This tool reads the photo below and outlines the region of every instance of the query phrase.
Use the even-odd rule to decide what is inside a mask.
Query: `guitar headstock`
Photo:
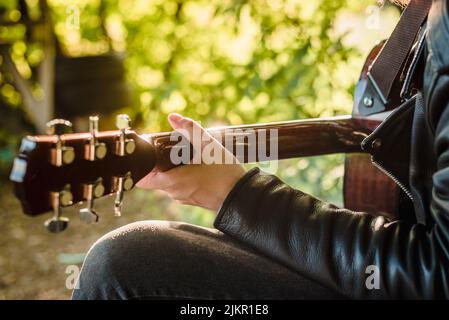
[[[59,119],[48,122],[48,135],[34,136],[28,136],[23,139],[19,154],[15,159],[10,178],[15,183],[15,192],[22,205],[23,210],[26,214],[36,216],[53,210],[54,216],[46,222],[46,227],[52,232],[58,232],[63,230],[67,227],[68,219],[62,216],[62,208],[86,201],[86,207],[80,210],[80,217],[89,224],[98,221],[98,215],[93,206],[95,199],[115,193],[114,211],[116,215],[120,215],[124,191],[130,190],[134,184],[146,175],[154,168],[156,161],[156,153],[152,143],[147,141],[131,130],[129,117],[125,115],[119,115],[116,123],[118,130],[102,132],[98,132],[98,117],[89,117],[89,132],[83,133],[68,133],[71,128],[71,122]]]

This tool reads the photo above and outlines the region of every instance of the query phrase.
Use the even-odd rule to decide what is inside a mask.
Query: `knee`
[[[160,255],[164,253],[164,246],[174,238],[174,223],[162,221],[143,221],[130,224],[115,230],[101,237],[90,249],[87,254],[81,271],[77,288],[73,293],[73,299],[123,299],[126,295],[125,288],[127,282],[139,282],[143,272],[149,275],[155,267],[154,262],[160,260]]]

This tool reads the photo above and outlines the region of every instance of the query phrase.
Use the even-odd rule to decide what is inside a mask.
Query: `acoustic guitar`
[[[67,133],[71,126],[69,121],[57,119],[48,123],[49,135],[29,136],[24,138],[10,176],[15,185],[15,193],[21,203],[24,213],[33,216],[53,211],[53,215],[45,224],[49,231],[58,232],[66,229],[69,219],[62,215],[63,208],[85,201],[88,205],[79,211],[81,218],[90,224],[98,221],[98,215],[93,206],[95,199],[115,194],[114,211],[116,215],[120,216],[124,193],[132,188],[134,184],[153,170],[165,171],[176,166],[170,156],[178,141],[173,140],[173,132],[159,133],[139,134],[131,130],[129,118],[125,115],[119,115],[117,119],[118,130],[102,132],[98,132],[98,117],[90,117],[90,131],[83,133]],[[344,206],[350,209],[381,214],[394,218],[398,207],[398,198],[400,191],[389,174],[373,166],[368,155],[363,153],[361,143],[385,118],[392,110],[363,116],[359,106],[369,109],[373,104],[373,98],[364,94],[368,79],[367,74],[371,65],[385,43],[380,43],[370,53],[365,63],[359,80],[357,84],[352,115],[327,118],[307,119],[282,122],[206,129],[224,141],[232,141],[230,151],[265,148],[266,153],[270,153],[270,146],[277,145],[277,151],[276,160],[339,153],[346,153],[344,184]],[[250,139],[247,133],[256,134],[268,130],[275,130],[278,134],[274,137],[268,136],[262,147],[256,139]],[[265,160],[258,157],[242,157],[241,162],[254,162]]]

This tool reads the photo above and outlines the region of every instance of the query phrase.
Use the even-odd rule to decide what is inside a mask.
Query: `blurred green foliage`
[[[105,2],[104,25],[111,39],[112,48],[118,51],[126,51],[129,79],[134,86],[138,98],[131,111],[145,126],[154,130],[168,129],[166,114],[176,111],[209,124],[215,123],[234,124],[273,121],[346,113],[350,111],[353,86],[358,75],[359,69],[348,70],[351,58],[357,56],[357,52],[341,43],[345,34],[334,32],[333,24],[341,10],[348,10],[346,0],[318,0],[313,2],[256,0],[252,1],[229,0],[200,1],[151,0],[143,1],[110,0]],[[100,1],[73,1],[79,3],[81,15],[81,28],[77,30],[66,30],[65,20],[67,1],[52,0],[56,19],[56,29],[68,53],[74,55],[103,53],[109,49],[107,39],[101,27],[101,21],[98,17]],[[357,5],[353,9],[362,9],[364,5]]]
[[[381,24],[377,29],[369,29],[364,22],[374,1],[320,0],[309,1],[289,0],[79,0],[68,1],[50,0],[55,30],[66,54],[73,56],[101,54],[110,51],[126,54],[127,77],[134,89],[135,103],[126,109],[142,130],[152,131],[169,130],[166,115],[171,112],[178,112],[199,120],[206,126],[276,121],[351,113],[352,92],[366,54],[376,41],[387,36],[397,17],[397,12],[383,9]],[[343,174],[343,155],[281,161],[277,174],[294,186],[341,205],[341,178]],[[23,63],[22,72],[30,77],[28,66],[38,63],[42,55],[38,45],[24,43],[18,30],[16,35],[19,39],[13,48],[16,63]],[[205,225],[211,224],[211,216],[202,209],[180,207],[180,218]],[[0,94],[12,105],[20,105],[20,97],[6,91],[7,82],[0,78]],[[80,10],[79,28],[67,24],[74,7]],[[16,1],[7,0],[9,13],[14,9]],[[36,5],[37,0],[27,1],[30,6]],[[8,33],[1,26],[0,35]]]

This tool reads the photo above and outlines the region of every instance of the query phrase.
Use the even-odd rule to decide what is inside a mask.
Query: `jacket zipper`
[[[413,203],[413,198],[411,193],[396,177],[382,166],[377,162],[373,160],[372,161],[373,165],[376,167],[394,181],[406,194],[411,200]]]

